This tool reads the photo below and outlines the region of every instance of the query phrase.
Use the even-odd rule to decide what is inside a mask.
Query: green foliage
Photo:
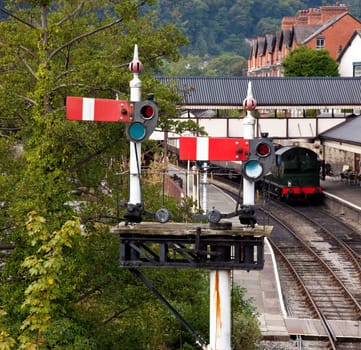
[[[37,248],[36,253],[26,257],[21,266],[24,270],[25,278],[29,278],[29,283],[24,292],[25,298],[21,307],[25,316],[21,326],[21,333],[19,337],[19,349],[23,349],[47,347],[53,342],[57,344],[62,336],[62,343],[64,347],[75,342],[73,337],[64,337],[65,333],[71,334],[74,323],[68,318],[70,314],[68,310],[69,304],[65,301],[73,299],[73,293],[78,288],[77,284],[82,278],[81,267],[77,263],[77,254],[81,253],[84,237],[82,239],[79,219],[68,221],[62,226],[61,230],[52,233],[48,232],[45,219],[33,212],[29,214],[29,218],[26,227],[31,246]],[[60,331],[60,324],[63,329]]]
[[[2,311],[0,344],[4,347],[68,349],[117,348],[122,341],[123,329],[119,328],[118,320],[129,310],[141,316],[142,295],[126,272],[118,269],[119,243],[117,237],[109,234],[109,226],[97,223],[104,217],[114,217],[115,206],[114,199],[102,193],[99,185],[104,178],[113,181],[127,166],[129,144],[124,135],[124,125],[66,121],[65,115],[65,99],[67,95],[126,99],[129,95],[129,81],[132,77],[128,70],[128,63],[132,60],[134,44],[138,42],[140,58],[146,68],[142,79],[145,92],[155,92],[163,114],[175,112],[172,102],[177,97],[149,77],[163,59],[178,59],[178,46],[187,41],[173,25],[159,26],[150,6],[153,1],[125,1],[105,2],[85,1],[32,1],[21,7],[17,1],[7,1],[7,11],[13,14],[0,22],[0,61],[2,78],[0,84],[0,185],[1,195],[0,240],[16,246],[6,258],[1,277],[0,300]],[[73,219],[74,209],[66,203],[75,199],[86,200],[87,204],[78,212],[82,217],[84,231],[80,232],[79,221]],[[73,198],[75,190],[82,193],[81,198]],[[158,319],[156,310],[151,318]]]
[[[194,124],[178,125],[166,122],[167,117],[175,115],[176,91],[162,85],[150,76],[167,60],[171,61],[179,58],[178,47],[188,42],[173,25],[160,25],[153,6],[155,1],[98,1],[14,1],[6,1],[6,14],[0,22],[0,203],[0,241],[13,244],[14,249],[4,257],[5,264],[2,268],[0,288],[0,346],[5,349],[55,349],[70,350],[135,348],[141,349],[194,347],[194,341],[164,308],[158,306],[148,291],[125,270],[118,268],[119,244],[118,237],[110,233],[109,226],[116,222],[116,199],[113,194],[103,193],[100,183],[106,180],[113,190],[119,180],[119,197],[126,198],[129,184],[121,174],[128,170],[129,143],[124,136],[124,125],[120,123],[94,123],[67,121],[65,115],[65,96],[78,96],[128,99],[131,76],[127,64],[132,60],[134,44],[138,44],[140,58],[145,67],[142,77],[144,93],[154,92],[160,107],[161,123],[168,128],[188,127],[196,131]],[[207,276],[201,271],[150,271],[146,274],[169,299],[171,303],[177,306],[202,334],[206,334],[208,315],[205,296]],[[147,210],[154,211],[164,204],[169,206],[175,218],[185,220],[190,214],[192,203],[186,202],[180,210],[172,199],[159,197],[159,182],[154,182],[150,176],[143,188]]]
[[[15,345],[16,344],[16,340],[10,336],[10,334],[5,330],[3,330],[7,328],[6,327],[4,324],[4,317],[6,316],[6,312],[4,310],[0,309],[0,349],[4,350],[8,350],[12,349]]]
[[[232,289],[232,308],[233,312],[232,329],[232,342],[234,350],[258,350],[257,344],[261,341],[262,337],[258,324],[257,316],[258,315],[251,299],[246,299],[245,294],[245,290],[237,286]]]
[[[168,76],[205,76],[226,75],[224,76],[233,75],[242,75],[247,68],[247,61],[243,56],[226,53],[211,59],[207,56],[203,57],[195,56],[190,54],[174,63],[165,62],[159,73]]]
[[[329,55],[328,51],[324,50],[316,50],[306,47],[301,47],[291,51],[289,55],[283,60],[282,64],[284,68],[284,76],[339,76],[338,69],[338,63],[333,59]]]

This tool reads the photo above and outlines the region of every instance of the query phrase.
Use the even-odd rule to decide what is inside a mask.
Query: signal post
[[[80,121],[126,122],[126,136],[130,142],[130,178],[129,197],[124,216],[124,221],[111,230],[119,235],[120,243],[120,268],[126,268],[136,277],[142,281],[194,337],[195,341],[204,350],[231,350],[231,282],[230,275],[232,269],[261,270],[264,264],[263,237],[270,235],[272,228],[268,226],[256,226],[256,219],[253,213],[249,214],[249,208],[254,208],[254,181],[264,175],[269,163],[268,159],[273,151],[272,144],[264,139],[253,141],[253,128],[254,124],[247,111],[244,139],[211,138],[181,138],[180,152],[184,160],[235,160],[244,162],[243,175],[247,184],[244,188],[244,205],[230,213],[223,213],[215,208],[208,212],[206,207],[204,215],[195,216],[194,220],[202,220],[207,223],[176,223],[168,222],[171,216],[166,208],[161,208],[155,213],[146,212],[141,193],[141,143],[149,137],[157,124],[158,110],[153,94],[149,94],[146,100],[141,100],[141,82],[138,76],[142,69],[142,65],[138,58],[138,47],[135,45],[133,61],[128,65],[134,79],[130,82],[130,101],[100,99],[77,97],[67,97],[67,119]],[[150,267],[197,268],[210,269],[210,310],[209,343],[202,337],[141,273],[140,269]],[[240,224],[235,225],[223,219],[239,216]],[[143,222],[144,215],[152,218],[152,222]],[[257,160],[261,165],[262,171],[258,171]],[[249,87],[248,99],[251,91]]]
[[[130,140],[130,151],[129,168],[130,172],[129,185],[129,201],[127,209],[127,215],[134,218],[139,218],[139,223],[141,220],[141,206],[142,200],[140,183],[141,171],[141,165],[140,161],[141,157],[141,143],[134,140]],[[139,78],[139,74],[143,67],[138,57],[138,46],[135,44],[133,60],[129,65],[129,68],[133,74],[133,78],[130,82],[130,101],[135,102],[141,101],[141,91],[142,83]],[[134,134],[139,134],[139,138],[142,135],[141,128],[137,123],[138,129],[136,126],[133,130]],[[131,126],[127,126],[128,132]]]

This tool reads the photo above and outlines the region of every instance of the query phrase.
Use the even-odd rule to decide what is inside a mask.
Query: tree
[[[328,51],[324,50],[316,50],[306,47],[301,47],[293,50],[285,57],[282,63],[284,70],[284,75],[287,76],[339,76],[338,69],[338,63],[333,59],[329,55]]]
[[[104,193],[99,185],[105,179],[112,189],[118,190],[120,198],[127,198],[128,178],[126,173],[129,144],[124,138],[124,124],[71,122],[65,119],[65,97],[70,95],[79,96],[128,99],[131,75],[127,68],[133,54],[134,43],[138,43],[140,58],[145,67],[142,77],[144,93],[155,92],[163,119],[169,114],[175,114],[176,92],[160,85],[151,75],[164,59],[178,60],[178,47],[188,42],[173,25],[158,26],[152,0],[102,1],[98,0],[52,1],[6,1],[6,8],[0,7],[3,17],[0,27],[0,244],[10,244],[10,252],[1,258],[0,305],[0,346],[5,349],[115,349],[132,347],[137,349],[176,348],[179,344],[179,337],[184,337],[182,327],[177,323],[169,336],[160,337],[160,329],[167,330],[170,324],[168,315],[129,272],[118,267],[119,243],[117,237],[110,233],[109,226],[117,220],[115,197]],[[204,296],[204,284],[208,281],[203,271],[197,270],[166,274],[162,271],[148,270],[146,275],[183,310],[191,310],[193,304],[201,305],[202,319],[207,312]],[[143,190],[146,194],[150,185],[152,203],[148,210],[161,207],[163,198],[155,195],[162,186],[144,183]],[[165,198],[165,203],[175,206],[171,198]]]
[[[146,69],[142,76],[144,92],[155,92],[163,113],[175,110],[170,102],[177,97],[149,76],[164,58],[178,59],[178,46],[187,43],[182,34],[171,25],[157,26],[155,14],[151,6],[154,1],[42,1],[9,1],[0,10],[5,17],[0,23],[0,147],[0,241],[13,246],[1,271],[0,298],[0,343],[2,347],[29,349],[55,348],[62,349],[112,349],[128,332],[118,327],[118,322],[129,309],[139,313],[146,299],[127,272],[118,268],[118,239],[109,233],[109,222],[99,222],[116,216],[114,197],[104,195],[99,187],[101,180],[106,179],[114,189],[116,177],[126,166],[129,145],[124,136],[124,125],[68,122],[65,117],[65,97],[69,95],[127,99],[129,95],[129,82],[132,76],[128,70],[128,63],[132,60],[134,44],[138,42],[140,58]],[[81,199],[87,202],[85,207],[67,205],[74,199],[74,190],[82,193]],[[73,215],[81,216],[82,227],[79,219]]]
[[[170,63],[164,62],[164,66],[159,70],[159,74],[162,74],[168,76],[205,76],[228,75],[242,75],[242,73],[247,67],[247,60],[241,56],[230,54],[223,54],[213,58],[206,57],[202,58],[198,56],[189,55],[180,59],[175,63]]]
[[[207,75],[216,75],[235,76],[243,75],[242,74],[247,68],[247,60],[241,56],[229,54],[224,54],[210,60],[206,67]]]

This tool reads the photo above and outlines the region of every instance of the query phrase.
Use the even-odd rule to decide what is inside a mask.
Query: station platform
[[[259,314],[260,329],[265,339],[280,340],[288,340],[289,333],[284,319],[286,315],[282,304],[280,300],[280,291],[275,274],[274,263],[273,265],[270,247],[265,243],[264,252],[265,262],[263,270],[257,271],[233,270],[233,283],[238,285],[242,288],[246,288],[246,298],[251,299]],[[232,198],[213,185],[209,183],[207,192],[208,196],[208,208],[214,207],[224,213],[228,213],[235,210],[236,203]],[[231,219],[226,220],[231,221],[239,224],[239,219],[238,217]]]
[[[259,325],[264,339],[271,340],[282,340],[287,341],[291,335],[302,335],[308,337],[315,337],[326,336],[325,332],[319,320],[310,319],[297,319],[289,317],[283,304],[282,293],[278,276],[276,262],[271,249],[265,237],[264,257],[265,261],[263,270],[253,270],[248,272],[244,270],[233,270],[233,283],[238,285],[246,290],[245,293],[247,299],[251,299],[259,314]],[[235,208],[235,201],[229,196],[210,183],[207,190],[208,200],[208,208],[215,207],[223,213],[233,212]],[[337,337],[346,339],[349,338],[353,339],[357,338],[361,339],[361,321],[346,321],[331,321],[329,322]],[[341,195],[347,193],[349,200],[358,203],[361,197],[361,189],[347,188],[348,184],[335,182],[326,180],[323,185],[328,190],[335,195]],[[231,221],[239,223],[238,218],[233,218]]]
[[[349,183],[341,180],[337,177],[332,177],[326,176],[326,180],[321,180],[321,186],[323,189],[326,196],[335,197],[338,199],[340,199],[351,206],[361,211],[361,186],[359,185]]]
[[[288,316],[283,304],[282,293],[279,281],[276,263],[270,246],[265,238],[264,254],[265,262],[263,270],[253,270],[249,271],[241,270],[233,270],[233,283],[245,289],[245,295],[247,299],[251,299],[259,314],[259,319],[260,329],[264,338],[268,340],[289,340],[290,336],[297,335],[302,335],[308,337],[321,337],[326,335],[320,321],[312,319],[296,319]],[[342,201],[357,211],[361,211],[361,186],[348,183],[337,178],[328,177],[321,181],[326,197],[334,198]],[[233,212],[236,208],[236,203],[231,197],[212,184],[208,183],[206,192],[207,198],[207,210],[217,209],[223,213],[228,213]],[[361,321],[329,321],[331,327],[337,337],[345,339],[349,338],[354,339],[361,339]],[[185,170],[180,170],[173,167],[171,171],[177,173],[186,183],[185,174]],[[225,219],[228,221],[239,224],[239,219],[236,217],[231,219]],[[203,202],[203,193],[201,189],[199,197],[200,204]],[[191,188],[193,184],[191,179]]]

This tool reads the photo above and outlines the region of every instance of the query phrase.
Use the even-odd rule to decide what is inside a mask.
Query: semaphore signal
[[[124,122],[128,123],[132,121],[133,117],[133,103],[125,100],[117,100],[96,98],[78,97],[68,96],[66,100],[66,115],[68,120],[103,122]]]

